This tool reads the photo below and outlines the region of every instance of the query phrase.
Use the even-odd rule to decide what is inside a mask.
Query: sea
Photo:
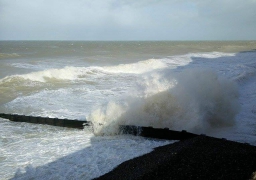
[[[118,134],[119,125],[151,126],[157,128],[168,128],[174,130],[185,130],[193,133],[206,135],[256,145],[256,41],[130,41],[0,41],[0,113],[8,113],[35,116],[63,118],[92,121],[92,126],[80,130],[46,125],[12,122],[6,119],[0,118],[0,179],[92,179],[100,176],[110,171],[123,162],[150,152],[157,147],[176,142],[174,141],[145,138],[137,136]]]

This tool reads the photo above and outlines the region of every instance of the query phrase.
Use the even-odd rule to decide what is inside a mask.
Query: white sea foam
[[[148,59],[150,60],[140,61],[136,63],[130,64],[122,64],[115,66],[111,66],[104,68],[104,72],[105,71],[113,73],[125,73],[140,74],[148,72],[154,70],[158,69],[167,68],[167,65],[160,59]]]
[[[42,71],[35,72],[29,73],[31,74],[19,75],[20,78],[22,78],[34,81],[45,82],[51,80],[74,80],[78,79],[79,76],[88,74],[93,73],[93,69],[95,71],[97,70],[96,66],[95,68],[84,68],[70,67],[66,67],[62,69],[50,69]]]
[[[177,67],[178,66],[183,66],[187,65],[193,61],[192,58],[194,57],[201,58],[212,59],[224,57],[231,57],[235,56],[235,53],[231,53],[215,52],[210,52],[208,53],[192,53],[181,55],[171,56],[167,57],[169,58],[163,59],[169,66]]]
[[[37,125],[25,123],[17,123],[6,120],[0,118],[0,140],[1,144],[0,149],[0,179],[8,179],[12,178],[16,180],[29,179],[93,179],[108,172],[121,163],[125,161],[149,152],[155,147],[171,143],[174,141],[160,141],[145,139],[141,137],[128,136],[104,137],[94,137],[89,129],[81,130],[74,130],[67,128],[55,127],[44,125]]]
[[[43,68],[35,64],[30,63],[26,63],[22,62],[24,63],[12,63],[11,66],[19,68],[28,69],[32,69],[39,70]]]
[[[217,74],[210,70],[202,70],[197,69],[193,70],[187,70],[175,76],[176,85],[174,87],[147,97],[141,98],[135,98],[126,102],[124,105],[111,102],[105,107],[98,109],[87,118],[95,124],[95,134],[113,134],[117,133],[117,127],[121,124],[128,124],[144,126],[150,126],[163,128],[166,127],[173,129],[180,130],[184,129],[198,133],[205,133],[212,128],[226,126],[230,126],[235,124],[235,115],[239,112],[238,93],[236,85],[231,81],[217,76]],[[172,74],[167,73],[165,78],[169,78],[173,79]]]
[[[194,57],[198,57],[212,59],[223,57],[233,57],[237,54],[236,53],[232,53],[216,52],[210,52],[208,53],[193,53],[189,54],[189,56]]]
[[[16,53],[0,53],[0,58],[8,58],[19,57],[20,55]]]
[[[98,66],[80,67],[67,66],[63,68],[59,69],[49,69],[41,71],[33,72],[28,74],[8,76],[0,80],[0,82],[7,82],[17,80],[17,78],[22,79],[41,82],[45,82],[53,80],[81,80],[89,78],[92,76],[96,76],[100,77],[105,75],[109,73],[114,73],[141,74],[153,71],[154,70],[167,68],[168,67],[175,68],[178,66],[184,66],[192,62],[192,57],[213,58],[229,56],[234,56],[234,54],[228,53],[212,52],[214,53],[198,53],[183,55],[175,56],[171,56],[167,58],[159,59],[150,59],[129,64],[121,64],[114,66],[108,66],[102,67]],[[33,67],[32,65],[17,63],[13,63],[13,65],[25,68],[29,68]]]
[[[18,57],[17,54],[0,54],[2,58],[0,69],[1,77],[6,77],[0,80],[0,112],[4,112],[76,119],[84,119],[87,115],[93,120],[95,133],[100,135],[105,134],[115,134],[118,124],[130,124],[160,127],[170,127],[174,129],[187,129],[196,132],[204,132],[210,135],[242,142],[246,142],[256,145],[255,131],[256,127],[256,103],[255,66],[256,55],[255,51],[239,53],[205,52],[200,54],[200,50],[211,51],[222,50],[226,51],[238,49],[252,49],[252,45],[245,47],[240,46],[241,42],[228,47],[218,42],[213,46],[198,45],[198,53],[191,53],[180,55],[168,55],[183,52],[196,52],[196,47],[184,45],[189,49],[179,51],[179,47],[173,45],[173,49],[153,43],[149,45],[141,43],[139,50],[125,46],[121,53],[116,45],[92,46],[87,46],[83,49],[74,42],[74,46],[65,48],[65,44],[52,52],[51,48],[46,50],[39,45],[29,49],[16,49],[23,56]],[[108,171],[123,161],[143,153],[148,152],[154,147],[165,144],[150,140],[132,136],[102,137],[95,137],[89,132],[67,130],[60,128],[37,125],[29,125],[6,122],[0,124],[0,179],[9,179],[16,173],[16,179],[32,179],[90,179]],[[150,59],[128,64],[127,62],[146,58]],[[152,59],[148,56],[159,57],[159,59]],[[69,50],[76,50],[71,55]],[[238,99],[238,89],[241,95]],[[198,68],[193,71],[187,69]],[[237,111],[241,104],[241,111]],[[42,52],[37,55],[35,51]],[[11,67],[11,72],[7,69]]]
[[[119,73],[136,74],[140,74],[144,73],[158,69],[166,68],[167,66],[165,63],[160,60],[154,59],[148,59],[150,60],[140,61],[136,63],[128,64],[122,64],[115,66],[111,66],[101,67],[97,66],[83,67],[76,67],[68,66],[61,69],[49,69],[41,71],[33,72],[28,74],[8,76],[0,80],[0,82],[9,82],[18,78],[28,80],[34,81],[45,82],[53,80],[81,80],[89,78],[92,76],[95,76],[100,77],[110,73]]]
[[[88,89],[84,89],[66,88],[62,89],[53,90],[45,89],[35,93],[28,95],[24,96],[20,96],[16,98],[10,102],[4,105],[1,109],[3,111],[7,111],[11,113],[16,113],[30,115],[48,117],[54,117],[74,119],[75,118],[84,120],[85,118],[84,112],[89,113],[92,105],[97,105],[100,103],[104,102],[100,91],[98,90],[91,91]],[[93,101],[97,98],[97,103]],[[86,111],[84,110],[86,105]],[[37,108],[40,107],[40,110]],[[106,94],[105,97],[106,100]]]

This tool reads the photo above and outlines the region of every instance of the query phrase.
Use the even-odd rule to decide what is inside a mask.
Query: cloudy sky
[[[0,40],[256,40],[256,0],[0,0]]]

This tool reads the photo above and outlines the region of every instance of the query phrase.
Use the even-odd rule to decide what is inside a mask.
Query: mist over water
[[[66,129],[32,125],[18,125],[0,118],[2,131],[0,136],[1,152],[0,160],[2,176],[10,178],[16,174],[16,179],[37,178],[36,174],[51,174],[53,169],[60,166],[63,173],[67,173],[78,162],[80,167],[85,167],[89,162],[92,174],[84,174],[73,169],[67,177],[73,178],[87,177],[91,178],[96,177],[110,170],[116,165],[130,158],[140,155],[139,152],[148,152],[154,147],[172,142],[166,142],[132,138],[131,136],[101,136],[105,135],[117,135],[118,125],[130,125],[149,126],[179,130],[186,130],[196,133],[202,133],[217,137],[222,137],[241,142],[246,142],[256,145],[256,84],[256,51],[256,41],[236,42],[70,42],[23,42],[0,42],[0,113],[7,113],[75,119],[92,121],[94,133],[90,130],[72,132]],[[39,154],[28,153],[26,148],[34,148],[38,150]],[[106,157],[111,163],[106,163],[105,170],[101,164]],[[60,143],[52,140],[52,136],[62,139]],[[111,152],[120,155],[117,162]],[[59,161],[55,157],[54,151],[59,152]],[[80,155],[89,153],[91,158],[86,156],[82,159]],[[60,173],[50,177],[63,177]],[[108,153],[99,154],[105,151],[109,146]],[[20,152],[27,152],[23,158]],[[15,154],[19,154],[19,158],[15,160]],[[128,155],[122,158],[122,154]],[[17,167],[21,168],[18,172]]]
[[[129,125],[150,126],[158,128],[168,128],[177,130],[181,130],[185,129],[197,133],[207,133],[212,128],[216,128],[226,126],[231,126],[235,124],[235,116],[239,111],[240,107],[238,99],[239,96],[238,89],[235,83],[227,79],[218,77],[218,75],[211,70],[197,69],[189,69],[176,74],[170,73],[165,73],[161,80],[172,84],[166,89],[162,89],[144,97],[139,97],[127,100],[123,105],[113,102],[108,103],[107,106],[98,109],[91,114],[87,119],[93,122],[95,133],[100,135],[107,134],[114,134],[118,132],[118,125]]]

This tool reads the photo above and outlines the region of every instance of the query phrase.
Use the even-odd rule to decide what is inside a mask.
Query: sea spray
[[[168,80],[171,84],[168,89],[153,93],[143,97],[128,97],[125,103],[120,103],[110,102],[107,106],[96,109],[87,119],[92,121],[94,125],[94,130],[96,135],[110,135],[118,133],[118,125],[124,125],[153,126],[153,127],[162,128],[167,127],[171,129],[178,130],[186,129],[186,130],[197,133],[206,133],[211,129],[226,126],[231,126],[235,124],[235,117],[239,110],[239,106],[238,99],[239,95],[237,87],[234,82],[218,76],[214,71],[207,69],[190,69],[176,74],[172,72],[162,73],[163,77],[160,78],[165,84]],[[166,82],[162,80],[166,78]]]
[[[251,50],[256,48],[256,41],[208,42],[121,42],[96,42],[44,41],[40,42],[36,41],[1,41],[1,51],[4,55],[1,60],[0,73],[0,113],[13,113],[37,116],[47,116],[52,117],[84,120],[89,114],[93,114],[93,109],[100,109],[104,116],[108,106],[113,107],[112,116],[108,115],[109,119],[114,120],[112,124],[131,123],[136,122],[136,118],[127,122],[121,116],[127,117],[128,110],[136,105],[143,110],[144,101],[150,97],[152,102],[169,93],[173,103],[179,107],[178,111],[182,112],[182,106],[189,107],[185,97],[183,101],[179,99],[184,91],[179,91],[178,87],[181,78],[176,72],[192,68],[212,68],[218,75],[218,81],[224,77],[237,83],[239,87],[239,104],[241,104],[241,111],[235,116],[236,126],[212,129],[218,124],[210,124],[208,128],[213,131],[210,135],[206,129],[208,135],[235,141],[244,142],[256,145],[255,135],[256,103],[256,85],[255,68],[256,52]],[[16,179],[64,179],[68,177],[75,179],[92,179],[109,171],[124,161],[149,152],[155,147],[162,145],[161,141],[154,141],[143,138],[129,136],[95,137],[91,134],[80,131],[66,129],[58,130],[54,127],[29,124],[17,124],[1,119],[6,122],[0,124],[1,142],[1,155],[0,178],[7,179],[12,178],[19,167],[25,172],[25,168],[31,164],[37,172],[35,177],[35,171],[29,171]],[[229,99],[230,94],[226,92],[227,99],[233,106],[237,105],[237,97]],[[182,122],[194,124],[200,122],[191,117],[189,122],[178,118],[183,126]],[[196,115],[202,113],[205,106],[198,110],[194,108],[190,109]],[[115,130],[105,126],[102,130]],[[21,56],[9,56],[12,52]],[[152,62],[145,62],[152,58],[157,58]],[[184,75],[183,79],[189,76],[182,72],[180,76]],[[202,127],[207,128],[208,119]],[[167,72],[167,69],[173,69],[173,72]],[[192,91],[185,91],[192,96]],[[213,115],[209,112],[206,118]],[[141,124],[148,122],[142,119]],[[118,114],[120,109],[122,110],[122,114]],[[47,163],[54,160],[56,163]],[[232,106],[230,110],[236,110]],[[180,101],[185,103],[179,105]],[[225,52],[235,52],[230,54]],[[167,98],[162,98],[168,102]],[[195,103],[190,103],[191,107]],[[165,64],[169,67],[164,68]],[[89,137],[93,136],[93,140]]]
[[[122,123],[120,120],[121,115],[124,113],[123,105],[122,107],[121,105],[111,101],[107,105],[95,110],[86,118],[93,123],[93,130],[95,135],[111,135],[116,134],[118,133],[119,125],[123,124]]]

